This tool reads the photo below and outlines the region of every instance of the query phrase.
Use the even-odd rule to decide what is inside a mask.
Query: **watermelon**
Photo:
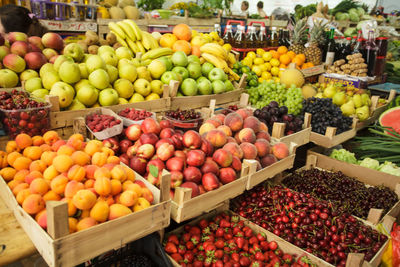
[[[396,132],[400,134],[400,107],[396,107],[389,109],[380,115],[379,122],[382,126],[388,127],[392,127]]]

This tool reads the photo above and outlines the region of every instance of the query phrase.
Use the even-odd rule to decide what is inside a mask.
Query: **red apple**
[[[150,160],[147,164],[146,169],[147,172],[150,172],[150,165],[156,166],[157,167],[159,172],[163,170],[164,168],[165,170],[165,166],[164,162],[159,159],[154,159]]]
[[[202,138],[201,150],[207,155],[205,156],[212,156],[213,152],[214,152],[214,148],[210,142],[204,138]]]
[[[183,181],[183,176],[182,172],[178,171],[172,171],[170,172],[171,176],[171,188],[175,188],[180,187]]]
[[[174,154],[175,157],[179,157],[182,158],[186,163],[186,152],[181,150],[176,150]]]
[[[45,49],[44,48],[44,46],[43,46],[41,37],[35,36],[31,36],[28,38],[28,42],[33,45],[34,45],[41,50]]]
[[[36,70],[41,68],[47,61],[46,57],[40,52],[30,52],[25,55],[24,59],[26,62],[29,69],[31,69]]]
[[[128,148],[126,154],[129,156],[127,157],[132,157],[136,155],[138,150],[138,149],[141,145],[140,141],[139,140],[135,142],[135,144]]]
[[[149,144],[144,144],[140,146],[137,151],[137,156],[147,159],[148,159],[152,158],[155,152],[155,149],[153,145]]]
[[[141,125],[141,130],[145,133],[153,133],[157,135],[160,133],[161,129],[159,123],[153,118],[149,117],[144,120]]]
[[[126,128],[125,133],[126,136],[129,140],[134,141],[138,140],[140,137],[142,132],[141,129],[140,125],[134,124],[133,124]]]
[[[165,161],[172,157],[174,154],[174,146],[170,144],[166,143],[165,143],[161,145],[157,148],[156,154],[159,159],[163,161]]]
[[[186,161],[188,165],[193,166],[198,166],[196,167],[202,166],[205,160],[205,153],[201,150],[192,150],[186,153],[187,158]]]
[[[199,195],[200,194],[198,185],[192,182],[184,182],[186,183],[182,183],[180,187],[187,188],[188,188],[192,189],[191,198],[193,198]]]
[[[213,155],[213,160],[218,163],[221,167],[229,167],[232,163],[232,155],[230,152],[223,149],[219,149],[215,151]]]
[[[29,46],[27,42],[21,41],[16,41],[11,45],[10,50],[12,54],[15,54],[20,56],[23,57],[29,52]]]
[[[185,181],[188,181],[196,183],[200,183],[202,175],[199,169],[195,167],[189,166],[191,167],[186,168],[183,172],[184,177]]]
[[[51,32],[48,32],[42,36],[42,44],[47,48],[52,48],[58,51],[62,50],[64,46],[64,44],[63,40],[59,34]]]
[[[150,183],[156,186],[159,186],[160,185],[161,177],[161,173],[160,171],[157,177],[156,177],[151,174],[152,173],[147,173],[145,177]]]
[[[32,44],[28,44],[29,50],[29,52],[40,52],[40,53],[42,52],[41,49],[36,46],[37,45]]]
[[[169,159],[168,159],[166,163],[166,166],[169,171],[182,171],[185,165],[185,160],[179,157],[173,157]]]
[[[226,184],[231,182],[235,180],[236,180],[236,173],[234,169],[229,167],[227,168],[221,168],[220,171],[219,178],[222,184]]]
[[[203,174],[208,173],[213,173],[218,176],[219,174],[219,167],[216,162],[211,159],[207,160],[206,161],[201,168],[201,171]]]
[[[135,156],[131,158],[129,166],[135,171],[141,175],[144,175],[146,172],[147,161],[145,159]]]
[[[159,137],[162,138],[171,138],[172,136],[175,132],[172,128],[165,128],[161,130]]]
[[[158,147],[165,143],[169,144],[174,146],[174,143],[171,138],[165,138],[161,139],[158,141],[157,142],[155,145],[156,149],[160,148]]]
[[[201,180],[203,186],[206,191],[210,191],[218,188],[219,186],[219,182],[217,176],[213,173],[207,173],[205,174],[204,174]]]
[[[142,144],[150,144],[154,146],[157,142],[159,140],[156,134],[152,133],[143,133],[140,137],[140,139],[138,140],[140,140]]]
[[[175,149],[183,149],[183,135],[180,133],[175,132],[175,133],[171,138],[174,143]]]
[[[21,41],[26,42],[28,41],[28,37],[25,33],[21,32],[10,32],[7,36],[7,38],[10,44],[11,44],[17,41]]]
[[[118,140],[114,137],[113,137],[103,140],[103,146],[107,147],[113,150],[115,154],[119,149],[119,144]]]
[[[130,140],[126,139],[122,140],[121,140],[119,144],[120,149],[121,153],[126,153],[129,147],[132,146],[132,142]]]
[[[121,154],[119,157],[121,162],[129,166],[130,165],[129,163],[130,161],[128,156],[126,155],[128,154],[123,153],[125,154]]]
[[[173,127],[172,123],[168,120],[162,120],[159,122],[161,129],[169,128],[173,128]]]
[[[183,143],[185,147],[193,149],[197,149],[201,147],[201,142],[202,142],[200,134],[198,132],[191,130],[190,130],[183,134]]]

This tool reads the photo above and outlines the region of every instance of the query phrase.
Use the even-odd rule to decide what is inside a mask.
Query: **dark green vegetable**
[[[330,13],[334,15],[338,12],[347,12],[352,8],[356,8],[360,6],[358,3],[353,0],[342,0],[337,6],[331,10],[330,9]]]

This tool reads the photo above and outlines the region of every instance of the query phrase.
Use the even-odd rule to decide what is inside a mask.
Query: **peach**
[[[201,171],[203,174],[211,172],[218,176],[219,174],[219,167],[217,163],[213,160],[211,159],[206,161],[201,168]],[[171,173],[171,178],[172,176],[172,171]]]
[[[20,190],[16,196],[16,199],[19,204],[22,205],[23,201],[25,200],[27,196],[31,194],[30,190],[27,188]]]
[[[138,197],[135,191],[129,191],[131,190],[123,192],[122,192],[119,199],[120,203],[121,204],[125,206],[130,207],[136,204]]]
[[[220,127],[218,126],[222,125],[222,122],[217,118],[212,118],[208,119],[204,122],[207,123],[214,125],[215,128]]]
[[[71,147],[73,146],[67,145],[63,145],[59,147],[57,151],[57,155],[66,155],[70,156],[75,152],[75,148]]]
[[[255,143],[254,144],[256,147],[258,154],[259,157],[261,158],[269,154],[270,152],[270,145],[268,141],[264,139],[257,139]]]
[[[12,191],[15,197],[20,191],[21,191],[25,189],[28,189],[29,188],[29,184],[25,183],[21,183],[17,185],[12,189]]]
[[[35,146],[42,146],[40,145],[45,144],[45,141],[43,137],[41,136],[33,136],[32,139],[32,144]]]
[[[47,131],[43,136],[43,138],[46,144],[51,145],[52,145],[57,141],[60,139],[57,132],[53,131]]]
[[[200,128],[199,129],[199,134],[202,135],[214,129],[216,129],[216,126],[213,124],[209,122],[205,122],[207,123],[202,124]]]
[[[79,182],[82,182],[85,178],[86,173],[85,168],[79,165],[73,165],[68,171],[67,176],[69,180],[75,180]]]
[[[122,190],[122,184],[120,180],[112,179],[111,180],[111,195],[115,196],[115,195],[119,194]]]
[[[117,165],[113,167],[111,171],[111,178],[114,179],[118,180],[122,182],[124,182],[127,178],[127,174],[125,168],[121,165]]]
[[[231,142],[226,144],[223,147],[223,149],[228,151],[234,156],[238,157],[240,159],[244,158],[243,157],[243,152],[239,145],[236,143]]]
[[[56,170],[61,173],[64,172],[68,171],[71,166],[73,165],[73,161],[70,156],[66,155],[58,155],[53,159],[53,163],[52,163]]]
[[[26,148],[25,148],[23,152],[23,156],[27,157],[34,161],[40,159],[42,153],[42,149],[40,147],[36,146],[31,146]]]
[[[74,164],[79,164],[77,165],[83,166],[87,165],[90,161],[90,156],[84,152],[82,151],[76,151],[72,153],[71,158],[73,160]]]
[[[212,156],[212,155],[214,151],[214,146],[210,143],[212,142],[210,142],[204,138],[202,138],[202,143],[200,149],[204,152],[206,156]]]
[[[11,167],[8,167],[1,169],[0,172],[1,177],[7,182],[13,179],[15,176],[17,172],[18,171]]]
[[[45,171],[43,173],[43,178],[45,178],[45,179],[50,181],[60,174],[55,168],[52,164],[51,166],[47,167]]]
[[[70,217],[68,218],[69,228],[69,232],[72,233],[73,233],[77,231],[77,227],[78,221],[76,218]]]
[[[96,202],[96,195],[91,191],[87,189],[82,189],[78,191],[77,191],[73,197],[72,196],[72,201],[75,206],[79,209],[84,210],[88,210],[92,208]]]
[[[224,120],[224,124],[228,126],[234,132],[241,130],[243,126],[243,118],[238,114],[234,112],[233,113],[229,113],[225,118]]]
[[[101,150],[103,146],[102,142],[97,140],[90,140],[86,145],[84,149],[85,153],[86,153],[91,156],[92,156],[97,152],[101,152]]]
[[[44,172],[44,171],[47,167],[46,163],[42,160],[36,160],[34,161],[30,164],[29,169],[31,172],[34,171],[38,171],[42,173]]]
[[[249,128],[253,129],[254,133],[258,133],[261,129],[261,124],[257,117],[251,116],[250,116],[244,119],[243,128]]]
[[[278,159],[282,159],[288,157],[289,155],[289,151],[288,147],[285,143],[281,142],[274,144],[272,148],[272,152],[274,156]]]
[[[58,151],[58,150],[61,146],[66,145],[66,141],[62,140],[58,140],[56,141],[51,145],[52,151]]]
[[[217,147],[221,147],[225,145],[227,141],[227,137],[225,133],[225,132],[216,129],[210,131],[206,134],[205,139],[210,142],[213,146],[214,147],[219,148]]]
[[[45,202],[50,201],[59,201],[61,198],[61,196],[53,191],[51,190],[47,192],[43,197],[43,198]]]
[[[133,211],[136,212],[147,208],[151,206],[150,202],[146,199],[142,197],[141,197],[139,198],[138,198],[136,203],[133,208]]]
[[[94,175],[97,169],[99,169],[99,167],[95,165],[88,165],[84,166],[86,173],[86,177],[90,179],[94,179],[95,178]]]
[[[236,143],[237,145],[237,142],[235,138],[233,137],[227,137],[227,142],[230,143]]]
[[[17,144],[16,141],[12,140],[13,141],[8,141],[6,145],[5,151],[8,153],[15,152],[19,152],[20,150],[20,149]]]
[[[241,143],[245,142],[254,143],[256,140],[256,136],[254,132],[251,128],[242,128],[244,129],[240,130],[238,137]]]
[[[97,201],[90,211],[90,217],[94,219],[98,222],[105,222],[107,219],[108,218],[110,209],[109,206],[106,201]]]
[[[107,159],[107,163],[110,163],[118,165],[120,164],[120,160],[119,157],[114,155],[115,156],[109,156]]]
[[[242,108],[238,110],[235,112],[241,116],[244,121],[247,117],[252,116],[253,112],[252,114],[252,111],[246,108]]]
[[[103,196],[108,196],[111,192],[111,182],[109,178],[105,177],[100,177],[96,179],[94,184],[94,188],[97,194]]]
[[[44,209],[45,209],[45,203],[41,195],[37,194],[31,194],[27,196],[23,202],[22,206],[23,208],[27,213],[32,215],[36,214]]]
[[[96,220],[90,217],[86,217],[80,220],[79,221],[76,226],[76,231],[78,232],[89,228],[94,226],[98,224]]]
[[[45,179],[41,178],[37,178],[32,181],[29,187],[31,191],[32,194],[39,194],[43,196],[46,192],[47,193],[50,187],[49,186]]]
[[[150,189],[146,188],[142,188],[142,197],[146,199],[149,203],[153,203],[154,199],[153,193],[152,193]]]
[[[103,152],[95,152],[92,156],[91,163],[94,165],[101,167],[105,164],[106,164],[107,160],[107,154]]]
[[[261,122],[260,125],[260,130],[263,131],[268,132],[269,131],[268,127],[265,123]]]
[[[195,149],[200,148],[202,140],[200,135],[198,132],[191,130],[189,130],[183,134],[182,140],[183,144],[186,148]],[[177,133],[173,136],[174,139],[174,137]]]
[[[255,145],[251,143],[245,142],[244,142],[240,144],[240,148],[242,149],[243,153],[243,158],[246,159],[255,159],[257,156],[257,149]]]
[[[19,157],[14,161],[12,166],[18,171],[24,169],[29,169],[30,163],[31,165],[32,160],[26,157],[22,156],[20,157]]]
[[[26,183],[31,184],[32,181],[38,178],[43,178],[43,176],[41,172],[37,171],[33,171],[29,173],[25,176],[24,180]]]
[[[211,118],[212,119],[216,120],[220,122],[220,124],[223,124],[226,116],[224,114],[220,113],[216,115]]]
[[[127,215],[132,213],[132,211],[127,207],[121,204],[114,204],[110,206],[110,209],[108,219],[111,220]]]
[[[29,174],[30,174],[29,170],[20,170],[19,172],[18,170],[14,176],[14,180],[23,182],[25,181],[25,177]],[[40,177],[42,177],[42,175],[40,172]]]
[[[233,156],[233,158],[231,166],[235,171],[240,172],[242,168],[242,164],[241,159],[237,158],[239,157]]]
[[[141,125],[141,129],[143,133],[153,133],[157,135],[160,133],[161,129],[160,125],[159,124],[154,118],[148,117],[143,121]]]
[[[22,183],[23,183],[23,181],[13,180],[11,180],[11,181],[7,183],[7,184],[12,191],[17,185],[18,185]]]
[[[221,168],[220,171],[219,180],[220,180],[222,184],[227,184],[236,180],[236,173],[234,169],[229,167],[227,168]]]
[[[44,229],[48,228],[47,227],[47,216],[46,209],[43,209],[43,210],[36,214],[35,219],[38,224]]]
[[[7,156],[7,161],[10,166],[14,166],[13,165],[14,162],[17,158],[22,157],[22,156],[23,155],[18,152],[15,151],[10,153]]]
[[[229,127],[225,125],[220,125],[222,126],[218,126],[217,129],[223,131],[226,135],[228,137],[232,136],[232,132],[230,128]]]
[[[222,167],[228,167],[231,165],[232,161],[232,154],[228,151],[223,149],[219,149],[215,151],[213,155],[213,160],[217,163]]]
[[[65,197],[70,198],[74,197],[75,194],[79,191],[84,189],[84,185],[81,183],[74,180],[68,182],[65,188],[64,195]]]
[[[15,138],[15,141],[17,145],[20,149],[24,149],[32,145],[32,138],[28,135],[24,133],[20,133],[22,134],[18,134]]]
[[[69,181],[67,177],[65,175],[61,174],[62,175],[59,175],[53,179],[51,181],[50,186],[51,190],[58,194],[64,194],[65,190],[66,187]]]
[[[277,161],[276,157],[272,154],[268,154],[270,155],[266,155],[266,156],[260,159],[262,168],[268,167],[268,166],[273,164],[273,163],[277,162]]]
[[[53,160],[57,155],[57,153],[53,151],[44,151],[42,154],[40,159],[45,162],[47,166],[50,166],[52,164]]]
[[[102,168],[98,168],[94,173],[94,177],[96,180],[100,178],[111,178],[111,173],[109,169],[104,167],[100,167]]]
[[[84,187],[87,189],[93,188],[94,186],[95,180],[93,179],[87,179],[84,183]]]

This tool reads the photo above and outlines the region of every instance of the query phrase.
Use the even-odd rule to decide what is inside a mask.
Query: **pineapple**
[[[306,58],[307,62],[311,62],[315,65],[319,65],[322,64],[322,52],[320,48],[318,46],[325,32],[325,28],[326,24],[324,24],[320,21],[315,20],[317,21],[314,21],[314,27],[311,29],[310,34],[310,40],[308,44],[308,48],[307,46],[304,51]]]
[[[288,50],[295,52],[297,54],[305,53],[304,52],[304,44],[302,43],[305,38],[304,37],[307,26],[307,18],[304,18],[300,20],[295,24],[292,37],[293,41],[291,45]]]

